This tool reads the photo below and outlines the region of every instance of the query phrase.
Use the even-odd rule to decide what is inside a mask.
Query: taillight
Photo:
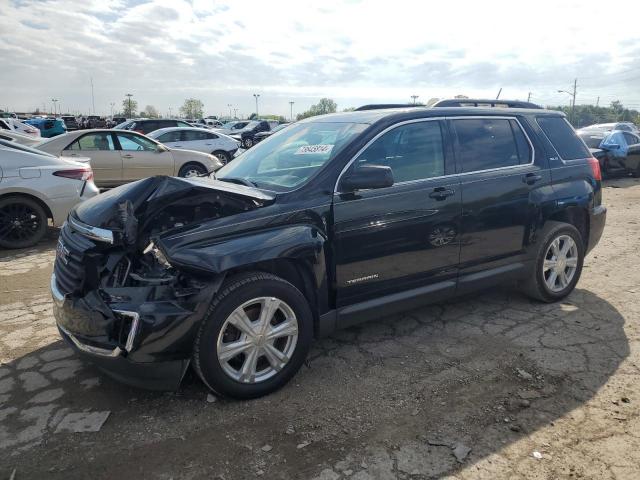
[[[66,178],[77,180],[85,181],[89,181],[93,179],[93,173],[91,169],[70,169],[68,170],[62,170],[54,172],[53,175]]]
[[[598,181],[602,180],[601,170],[599,161],[596,158],[592,157],[587,160],[590,165],[594,179]]]

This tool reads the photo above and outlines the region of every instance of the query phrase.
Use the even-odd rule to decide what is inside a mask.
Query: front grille
[[[85,252],[90,249],[95,247],[95,244],[81,235],[72,231],[66,223],[61,231],[58,249],[54,266],[54,271],[60,291],[65,294],[73,294],[80,291],[84,282],[85,276],[85,262],[86,264]]]

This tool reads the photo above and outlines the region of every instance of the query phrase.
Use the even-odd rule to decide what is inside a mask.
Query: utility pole
[[[419,99],[419,95],[411,95],[411,97],[413,101],[413,105],[416,105],[416,101],[418,97]]]
[[[133,117],[133,115],[131,101],[132,94],[129,93],[124,96],[128,97],[128,113],[130,117]]]
[[[502,87],[500,87],[499,91],[496,97],[496,100],[498,100],[502,91]]]
[[[572,117],[572,121],[575,122],[575,109],[576,99],[577,81],[577,77],[574,81],[573,93],[572,98],[573,96],[572,104],[572,108],[571,113]]]
[[[570,117],[571,123],[574,123],[575,119],[575,105],[576,101],[577,83],[577,77],[574,81],[573,91],[571,92],[564,90],[557,90],[558,93],[565,93],[571,96],[572,98],[571,105],[570,103],[571,108]]]
[[[91,90],[92,106],[92,111],[95,116],[95,104],[94,93],[94,89],[92,77],[90,77]]]
[[[527,102],[530,102],[531,97],[532,93],[530,91],[528,94]]]
[[[254,98],[255,96],[256,108],[256,117],[257,119],[259,115],[258,110],[258,99],[260,96],[260,94],[253,94]]]
[[[290,120],[293,121],[293,106],[295,102],[293,101],[289,101],[290,107]]]

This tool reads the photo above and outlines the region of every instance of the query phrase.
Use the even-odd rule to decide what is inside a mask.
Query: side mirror
[[[614,150],[619,148],[621,146],[618,144],[613,144],[609,143],[609,144],[602,145],[600,148],[604,150]]]
[[[156,153],[162,153],[168,151],[168,149],[164,146],[160,144],[159,143],[156,147]]]
[[[369,165],[365,165],[354,170],[342,179],[340,187],[343,192],[352,192],[356,190],[385,188],[392,186],[394,182],[393,174],[391,168],[386,166]]]

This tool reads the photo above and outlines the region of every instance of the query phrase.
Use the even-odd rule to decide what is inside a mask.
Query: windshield
[[[252,122],[248,122],[244,127],[241,128],[244,130],[250,130],[256,127],[259,123],[260,122],[254,121],[250,121]]]
[[[227,179],[231,181],[238,179],[268,190],[285,191],[295,188],[306,182],[312,175],[336,156],[344,146],[367,128],[368,124],[318,122],[297,124],[270,136],[216,172],[216,178],[222,180]]]

